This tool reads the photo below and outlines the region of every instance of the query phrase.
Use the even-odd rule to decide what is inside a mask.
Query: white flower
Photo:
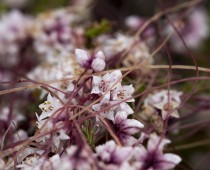
[[[56,111],[62,107],[62,105],[59,100],[56,99],[52,97],[50,93],[49,92],[47,99],[47,101],[46,101],[42,104],[39,105],[39,107],[42,111],[42,113],[39,117],[40,120],[47,118],[47,117],[51,117],[52,115],[55,116],[54,113],[55,115]]]
[[[162,117],[164,120],[167,116],[171,116],[177,118],[179,117],[178,111],[176,110],[175,110],[181,103],[181,98],[182,92],[179,92],[174,90],[170,90],[168,94],[168,92],[167,90],[164,90],[156,92],[154,94],[150,94],[144,101],[145,107],[150,106],[151,106],[157,109],[161,110]]]
[[[112,120],[114,120],[114,109],[118,106],[111,106],[113,105],[117,102],[113,101],[111,101],[106,98],[104,98],[99,102],[101,103],[98,103],[92,106],[93,110],[98,111],[96,112],[100,112],[98,113],[105,118]],[[104,109],[106,110],[103,110]]]
[[[115,110],[118,111],[125,111],[127,114],[128,115],[135,113],[134,112],[132,108],[127,104],[127,103],[123,102],[119,104]]]
[[[72,78],[74,74],[75,75],[79,75],[83,70],[80,66],[76,61],[73,54],[65,50],[62,50],[62,52],[58,52],[53,50],[54,51],[48,51],[48,52],[45,58],[40,65],[39,65],[33,70],[28,74],[28,77],[34,80],[39,81],[51,81],[69,78]],[[72,82],[70,81],[66,81],[64,82],[54,83],[50,86],[52,86],[65,92],[68,92],[73,90],[74,86]],[[58,90],[53,90],[54,94],[55,93],[63,100],[65,99],[65,95],[61,96],[63,93],[56,91]],[[46,93],[46,91],[42,90],[42,94],[40,98],[44,97]]]
[[[106,60],[108,60],[119,53],[122,52],[130,46],[132,42],[132,38],[128,36],[121,34],[118,33],[114,38],[110,37],[105,37],[105,40],[103,36],[102,38],[100,36],[98,39],[99,47],[103,50],[106,56]],[[101,40],[99,39],[101,38]]]
[[[91,93],[92,94],[96,94],[105,95],[103,94],[107,93],[104,97],[110,99],[110,91],[117,87],[119,83],[120,85],[121,83],[122,75],[121,71],[117,70],[115,71],[111,72],[113,73],[108,73],[103,76],[104,77],[93,76],[93,87]]]
[[[59,130],[56,134],[56,135],[53,136],[53,141],[55,145],[55,147],[57,147],[58,148],[60,144],[60,140],[67,140],[71,138],[66,134],[66,133],[64,129]]]
[[[120,85],[118,85],[117,88],[112,91],[111,96],[112,94],[112,99],[116,101],[120,101],[125,100],[127,101],[124,102],[133,102],[135,101],[133,97],[132,99],[132,95],[134,91],[133,85],[124,86]],[[130,100],[126,100],[126,99],[128,99]]]

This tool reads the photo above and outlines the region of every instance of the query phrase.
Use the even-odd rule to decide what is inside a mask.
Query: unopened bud
[[[75,49],[75,53],[77,62],[83,67],[86,67],[84,68],[88,67],[90,58],[90,55],[85,50],[79,49]]]
[[[95,72],[99,72],[104,70],[106,65],[105,61],[103,59],[99,58],[95,58],[92,62],[91,67]]]

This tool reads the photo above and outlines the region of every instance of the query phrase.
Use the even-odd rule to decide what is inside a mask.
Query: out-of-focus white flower
[[[39,66],[38,66],[28,74],[28,77],[34,80],[39,81],[51,81],[69,78],[71,78],[75,75],[79,75],[83,70],[76,61],[73,54],[68,52],[68,51],[63,50],[62,52],[50,51],[48,53],[46,57]],[[53,87],[57,88],[66,92],[69,92],[73,90],[74,86],[72,82],[71,81],[67,81],[65,82],[60,82],[52,84]],[[62,99],[64,99],[64,94],[62,97],[60,92],[55,90],[54,92]],[[43,90],[43,92],[43,97],[45,94]]]
[[[117,135],[124,145],[132,146],[134,144],[138,141],[133,135],[139,132],[145,126],[142,123],[137,120],[133,119],[127,119],[127,113],[124,111],[120,111],[122,112],[117,112],[115,117],[114,122],[115,130]]]
[[[137,31],[139,29],[143,26],[147,19],[148,18],[139,17],[141,16],[132,15],[130,16],[128,16],[125,20],[125,24],[129,29],[133,31]],[[149,37],[149,39],[151,42],[153,38],[154,40],[154,35],[155,31],[153,27],[151,26],[149,27],[147,27],[143,32],[141,35],[142,36],[146,38],[148,38],[145,40],[149,40],[148,39]]]
[[[115,71],[111,72],[113,73],[108,73],[103,76],[104,77],[93,76],[93,87],[91,93],[93,94],[97,94],[104,95],[105,93],[107,94],[103,97],[110,99],[110,91],[117,87],[119,83],[120,85],[121,83],[122,75],[121,71],[117,70]]]
[[[8,123],[13,122],[16,126],[18,122],[21,121],[25,120],[25,117],[20,113],[16,110],[13,110],[10,116],[10,111],[9,107],[3,107],[2,109],[1,107],[0,121],[5,121],[3,122]]]
[[[1,16],[0,21],[0,53],[1,59],[5,65],[13,65],[17,64],[18,60],[18,56],[22,44],[26,39],[29,35],[28,29],[31,24],[32,19],[27,16],[24,16],[20,11],[14,10]],[[6,59],[4,58],[7,57]]]
[[[176,109],[181,103],[181,98],[182,92],[179,92],[174,90],[170,90],[168,94],[168,90],[162,90],[160,91],[153,93],[155,94],[151,94],[145,99],[144,103],[144,107],[153,107],[160,110],[161,112],[162,118],[165,120],[167,116],[172,117],[178,118],[179,116],[179,114],[177,110]]]
[[[43,14],[38,17],[33,27],[33,31],[32,34],[35,40],[35,49],[36,49],[38,53],[44,54],[48,53],[49,50],[66,50],[70,52],[77,46],[79,46],[83,43],[80,42],[83,36],[83,30],[81,27],[77,27],[73,28],[72,24],[78,20],[80,20],[78,15],[76,15],[67,10],[63,9],[62,9],[51,12],[48,12]]]
[[[138,16],[132,15],[134,16],[128,16],[125,20],[125,25],[131,29],[136,30],[144,23],[144,20],[142,19]]]
[[[175,23],[174,24],[180,33],[187,46],[191,49],[197,50],[198,49],[201,47],[202,43],[208,36],[209,35],[208,18],[207,12],[202,8],[196,8],[190,11],[189,12],[189,16],[185,18],[187,22],[185,23],[179,24],[180,22],[179,20],[175,21]],[[176,51],[181,53],[186,51],[185,47],[184,47],[183,43],[180,38],[175,31],[171,27],[173,26],[169,26],[170,30],[174,32],[174,34],[171,40],[171,43],[172,49]]]
[[[127,54],[123,60],[122,64],[126,66],[133,66],[138,64],[147,65],[152,64],[153,62],[153,58],[150,56],[149,49],[146,44],[142,41],[139,40],[134,43],[134,38],[131,36],[120,34],[119,33],[114,36],[115,37],[106,36],[98,37],[97,41],[96,39],[97,48],[102,50],[104,53],[106,58],[106,62],[108,60],[111,62],[115,62],[119,60],[117,60],[112,59],[121,56],[121,54],[127,50],[128,53]],[[145,69],[145,68],[141,70],[143,73],[147,73],[149,69]]]
[[[92,170],[93,168],[93,163],[97,164],[98,163],[94,162],[93,155],[92,153],[91,155],[91,153],[87,151],[85,147],[80,147],[72,145],[71,147],[70,145],[70,147],[66,149],[66,155],[64,159],[66,161],[71,163],[73,168],[72,169],[72,170],[76,169],[81,170]]]
[[[164,154],[163,152],[163,148],[166,144],[170,143],[170,141],[166,139],[159,137],[155,134],[152,134],[149,139],[147,146],[147,149],[146,149],[142,146],[139,147],[139,146],[134,149],[134,156],[136,160],[137,161],[133,164],[135,165],[137,169],[146,170],[169,170],[173,168],[178,164],[181,162],[181,158],[178,155],[169,153]]]
[[[103,50],[105,54],[107,60],[111,59],[111,58],[127,49],[131,44],[133,41],[131,37],[123,35],[118,33],[115,37],[116,38],[109,37],[109,36],[101,38],[100,37],[97,39],[99,48]]]
[[[97,40],[96,39],[98,48],[103,50],[105,54],[106,60],[109,60],[114,57],[121,54],[122,53],[126,50],[130,50],[129,51],[128,55],[123,63],[127,65],[129,64],[132,65],[142,63],[150,63],[150,65],[153,61],[153,60],[150,56],[148,48],[144,42],[140,41],[138,41],[134,44],[133,45],[134,40],[132,36],[124,35],[119,33],[114,36],[116,37],[105,36],[99,37]]]
[[[121,167],[122,164],[128,162],[132,155],[133,148],[128,146],[124,147],[117,146],[115,142],[113,141],[109,141],[105,143],[105,144],[97,146],[95,150],[96,150],[96,156],[99,160],[101,163],[102,168],[103,166],[108,169],[109,165],[113,165],[119,167],[117,168]]]
[[[15,131],[14,137],[13,141],[14,140],[13,142],[15,142],[27,139],[28,137],[27,132],[21,129],[19,129],[16,133]]]

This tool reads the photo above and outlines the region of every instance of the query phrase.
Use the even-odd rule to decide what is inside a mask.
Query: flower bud
[[[75,49],[75,53],[77,62],[83,67],[87,68],[89,65],[90,58],[91,58],[89,54],[85,50],[79,49]]]
[[[105,61],[103,59],[99,58],[95,58],[92,62],[91,67],[95,72],[99,72],[104,70],[106,65]]]

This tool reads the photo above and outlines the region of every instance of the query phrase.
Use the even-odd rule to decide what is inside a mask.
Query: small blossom
[[[166,115],[177,118],[179,117],[178,111],[176,110],[175,110],[181,103],[181,98],[182,92],[178,92],[174,90],[170,90],[168,94],[168,92],[167,90],[164,90],[157,92],[151,95],[151,94],[146,98],[144,102],[146,108],[148,105],[149,107],[151,106],[155,108],[160,110],[161,112],[162,117],[165,121],[165,118],[168,116]],[[173,111],[172,113],[170,112]]]
[[[56,10],[52,12],[44,13],[37,18],[33,25],[33,30],[32,35],[35,41],[34,40],[34,45],[37,52],[41,54],[46,54],[51,50],[60,50],[58,51],[66,50],[70,52],[72,52],[75,47],[75,46],[80,45],[80,40],[82,39],[84,32],[83,28],[78,27],[74,27],[74,30],[72,24],[76,22],[77,18],[79,21],[79,18],[73,13],[69,11],[64,9],[59,9],[61,10]]]
[[[111,72],[113,73],[108,73],[103,76],[104,77],[93,76],[93,87],[91,92],[92,94],[96,94],[105,95],[103,94],[107,93],[104,97],[110,99],[110,90],[112,90],[118,86],[121,82],[122,75],[121,71],[117,70],[115,71]]]
[[[28,28],[29,28],[32,19],[27,16],[23,15],[20,11],[16,10],[12,10],[12,11],[8,13],[1,16],[0,21],[0,62],[6,66],[12,66],[16,65],[19,61],[18,57],[22,47],[29,36]]]
[[[133,148],[131,147],[123,147],[117,146],[115,142],[113,141],[109,141],[104,144],[96,147],[96,157],[97,157],[99,161],[103,162],[106,166],[110,165],[114,164],[112,165],[120,166],[124,163],[128,161],[132,155],[132,152]]]
[[[42,113],[39,118],[40,120],[41,118],[41,120],[51,116],[59,109],[63,106],[60,103],[60,101],[52,97],[50,93],[49,92],[47,99],[47,101],[46,101],[42,104],[39,105],[39,107],[42,111]]]
[[[204,40],[208,37],[209,33],[208,20],[208,16],[207,11],[203,8],[197,8],[190,10],[187,17],[184,19],[188,22],[184,23],[185,22],[181,21],[178,19],[174,24],[180,33],[187,46],[191,49],[192,49],[196,50],[200,48],[203,43]],[[179,36],[178,36],[176,32],[175,32],[171,40],[171,44],[172,48],[175,52],[182,53],[186,51],[185,47]],[[174,32],[175,30],[169,26],[170,31]]]
[[[170,143],[170,141],[166,139],[162,139],[155,134],[152,134],[148,142],[147,148],[146,150],[143,146],[139,147],[136,147],[134,150],[134,156],[136,160],[136,162],[134,163],[136,167],[137,168],[141,170],[152,170],[150,169],[157,170],[168,170],[173,168],[178,164],[181,162],[181,158],[177,155],[169,153],[165,154],[163,152],[163,148],[166,144]]]
[[[97,113],[98,111],[100,115],[108,119],[113,120],[114,120],[114,109],[118,106],[111,106],[116,103],[115,101],[111,101],[106,98],[104,98],[99,102],[101,103],[98,103],[92,106],[93,110],[97,111]],[[103,110],[104,109],[106,110]]]
[[[115,110],[116,111],[126,111],[127,115],[133,114],[134,113],[133,109],[129,106],[130,105],[124,102],[123,102],[119,104]]]
[[[116,133],[120,139],[123,143],[123,144],[131,146],[136,143],[137,143],[138,140],[137,139],[133,137],[133,135],[139,132],[145,126],[142,123],[137,120],[133,119],[127,119],[127,113],[124,111],[120,111],[122,112],[117,112],[115,117],[114,124],[116,132]]]
[[[125,100],[127,101],[124,102],[133,102],[135,101],[133,97],[132,99],[132,95],[134,91],[133,85],[126,86],[118,85],[118,87],[112,91],[112,99],[116,101],[120,101]],[[126,99],[128,99],[130,100],[126,100]]]

